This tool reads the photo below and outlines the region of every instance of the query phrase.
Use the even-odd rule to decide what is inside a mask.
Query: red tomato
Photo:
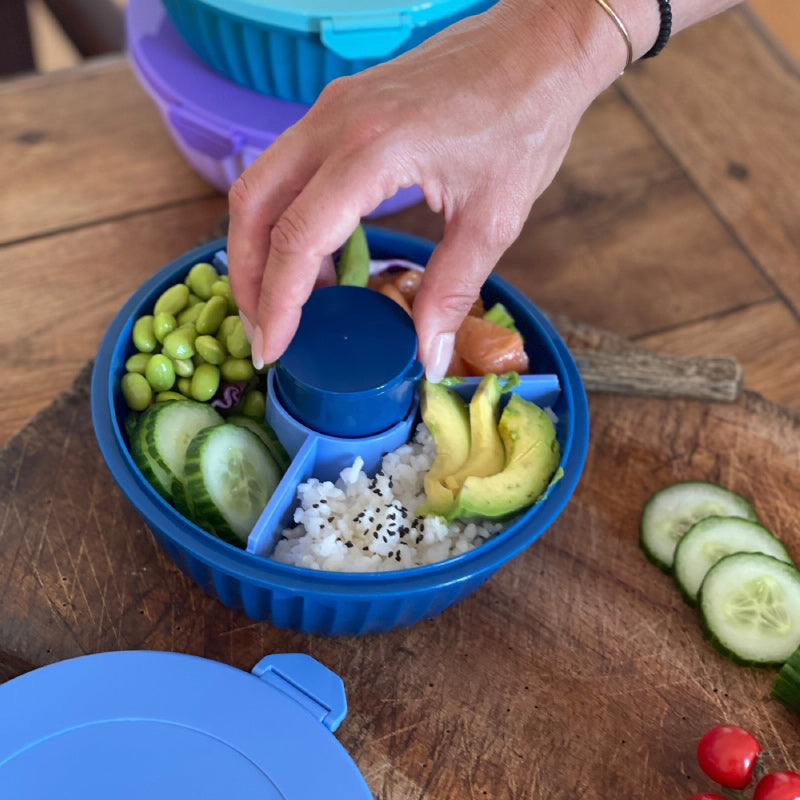
[[[800,775],[790,771],[778,771],[766,775],[758,782],[752,800],[800,800]]]
[[[701,769],[713,780],[725,787],[733,789],[743,789],[750,783],[754,767],[762,749],[759,743],[751,733],[739,727],[728,725],[713,727],[703,735],[698,744],[697,757]]]
[[[719,795],[711,793],[702,793],[691,796],[688,800],[727,800]]]

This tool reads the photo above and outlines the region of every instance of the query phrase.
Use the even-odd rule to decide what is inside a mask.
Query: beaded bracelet
[[[650,58],[659,54],[666,44],[671,34],[672,22],[672,12],[670,4],[670,0],[658,0],[660,16],[660,29],[656,40],[651,49],[644,54],[641,58]]]

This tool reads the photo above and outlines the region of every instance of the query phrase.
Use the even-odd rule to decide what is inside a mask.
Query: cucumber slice
[[[147,482],[168,502],[173,502],[172,488],[173,482],[171,477],[167,470],[158,463],[151,453],[145,441],[145,425],[142,418],[130,435],[131,453],[134,462]]]
[[[227,424],[202,430],[190,443],[186,453],[185,478],[186,497],[192,512],[192,518],[198,525],[214,535],[240,547],[246,545],[248,536],[279,482],[283,473],[260,438],[247,428]]]
[[[711,483],[698,481],[686,481],[675,483],[655,493],[645,505],[640,522],[640,544],[648,558],[663,570],[668,571],[672,568],[675,549],[681,537],[697,522],[710,516],[739,517],[758,522],[757,516],[750,502],[735,492]]]
[[[206,428],[222,424],[224,420],[221,414],[208,404],[187,399],[154,405],[143,414],[140,424],[143,437],[143,446],[152,460],[158,464],[168,480],[166,485],[173,499],[180,490],[184,480],[184,464],[188,445],[195,435]]]
[[[780,670],[771,692],[771,696],[792,710],[800,712],[800,646],[792,654]]]
[[[261,439],[270,451],[280,469],[284,472],[289,468],[291,460],[289,455],[273,428],[265,421],[259,420],[240,414],[234,414],[227,417],[227,422],[249,429]]]
[[[680,540],[675,550],[673,569],[675,579],[685,598],[692,604],[696,602],[698,590],[708,570],[723,557],[738,552],[761,552],[791,564],[792,560],[785,546],[768,530],[758,523],[745,519],[733,517],[709,517],[695,524]]]
[[[707,573],[701,585],[698,597],[700,611],[708,636],[719,651],[741,663],[752,665],[782,665],[800,645],[800,572],[794,566],[762,553],[737,553],[721,558]]]

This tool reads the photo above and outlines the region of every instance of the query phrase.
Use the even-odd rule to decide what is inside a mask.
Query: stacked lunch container
[[[271,0],[129,0],[126,13],[127,40],[131,64],[140,82],[156,104],[176,145],[195,170],[216,189],[226,193],[233,182],[280,133],[302,117],[327,83],[338,77],[355,73],[403,53],[459,19],[488,9],[496,0]],[[419,202],[423,196],[417,185],[402,189],[381,204],[371,216],[392,213]]]

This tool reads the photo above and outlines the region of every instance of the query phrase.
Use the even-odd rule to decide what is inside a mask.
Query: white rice
[[[335,483],[312,478],[298,486],[299,504],[294,513],[295,526],[283,531],[271,557],[280,562],[313,569],[350,572],[371,572],[395,570],[434,563],[466,552],[480,545],[503,528],[503,524],[484,521],[455,521],[449,524],[437,516],[416,517],[414,511],[424,499],[423,479],[435,456],[435,446],[426,425],[419,423],[412,441],[385,455],[379,473],[372,479],[363,472],[363,459],[357,458],[352,466],[343,470]]]

